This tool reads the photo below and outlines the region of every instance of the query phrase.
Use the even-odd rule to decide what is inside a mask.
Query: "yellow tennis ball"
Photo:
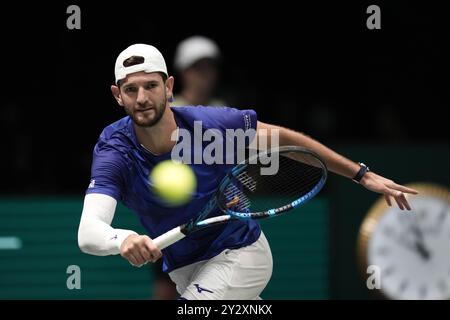
[[[191,199],[192,195],[195,191],[197,184],[196,177],[191,167],[180,162],[170,160],[166,160],[157,164],[153,169],[150,175],[151,184],[156,195],[163,199],[166,204],[173,206],[179,206],[187,203]]]

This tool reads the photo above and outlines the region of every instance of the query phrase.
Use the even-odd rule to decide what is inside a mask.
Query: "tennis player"
[[[172,138],[172,133],[183,128],[194,134],[194,121],[202,121],[202,130],[215,129],[224,136],[227,129],[256,130],[255,139],[275,129],[279,131],[279,144],[303,146],[317,153],[326,163],[330,171],[354,180],[370,190],[383,194],[389,205],[395,200],[400,209],[411,209],[403,193],[418,193],[414,190],[397,184],[369,170],[367,166],[349,160],[302,133],[257,121],[256,111],[227,108],[189,106],[172,108],[169,102],[172,97],[174,78],[169,76],[163,56],[155,47],[143,44],[134,44],[120,53],[115,64],[115,84],[110,88],[118,104],[124,108],[127,116],[108,126],[102,132],[94,149],[90,184],[87,189],[78,234],[78,243],[83,252],[99,256],[119,254],[136,267],[163,257],[163,271],[168,273],[176,285],[181,299],[257,299],[267,284],[272,274],[272,258],[269,245],[258,223],[252,220],[240,220],[194,233],[161,251],[152,243],[152,239],[196,216],[207,202],[231,165],[227,164],[196,164],[192,166],[198,181],[198,186],[193,198],[187,205],[180,207],[167,207],[150,191],[148,175],[156,163],[171,158],[171,152],[179,141]],[[118,200],[137,214],[148,234],[140,235],[131,230],[117,229],[110,227]],[[192,153],[197,151],[192,144]]]

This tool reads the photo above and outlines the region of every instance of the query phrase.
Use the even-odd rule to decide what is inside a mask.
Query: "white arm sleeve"
[[[110,226],[113,219],[117,203],[115,199],[110,196],[102,194],[89,194],[85,196],[83,209],[78,232],[78,243],[81,251],[89,254],[102,256],[120,254],[120,247],[125,238],[132,234],[138,234],[131,230],[115,229]]]

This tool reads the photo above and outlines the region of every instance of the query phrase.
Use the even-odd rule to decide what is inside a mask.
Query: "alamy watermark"
[[[81,289],[81,270],[79,266],[77,265],[69,265],[66,270],[66,273],[70,275],[67,279],[66,282],[66,287],[70,290],[77,289]]]
[[[260,129],[257,131],[252,128],[246,130],[240,129],[225,129],[225,135],[218,129],[209,129],[203,130],[203,125],[202,121],[195,121],[193,132],[186,129],[180,128],[171,133],[171,141],[179,141],[172,150],[171,155],[172,160],[180,161],[186,164],[227,164],[234,165],[242,162],[249,156],[251,160],[250,164],[255,164],[259,161],[262,165],[261,170],[261,175],[273,175],[277,173],[279,168],[279,162],[278,153],[272,154],[261,154],[256,158],[258,151],[267,150],[270,142],[270,148],[274,148],[279,146],[279,129],[274,129],[270,130],[270,136],[267,129]]]
[[[376,29],[381,29],[381,10],[379,6],[375,5],[371,5],[367,7],[366,13],[371,15],[367,18],[366,23],[367,28],[371,30]]]
[[[366,281],[366,285],[369,290],[377,289],[381,289],[381,269],[379,266],[375,265],[371,265],[367,267],[366,273],[369,274],[369,275]]]
[[[67,7],[66,12],[69,15],[66,21],[66,26],[69,30],[73,30],[75,29],[80,30],[81,28],[81,10],[79,6],[77,5],[71,5]]]
[[[75,30],[73,29],[80,30],[81,28],[81,8],[77,5],[69,5],[66,10],[66,13],[69,14],[66,21],[66,27],[70,30]],[[366,24],[367,28],[371,30],[376,29],[381,29],[381,8],[377,5],[371,5],[366,8],[366,13],[371,15],[366,19]]]

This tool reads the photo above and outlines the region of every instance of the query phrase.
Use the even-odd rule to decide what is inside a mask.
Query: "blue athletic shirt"
[[[227,172],[233,165],[225,163],[226,152],[223,150],[224,164],[191,164],[197,179],[197,188],[190,202],[180,207],[168,207],[152,192],[149,177],[151,170],[157,163],[171,158],[171,153],[155,155],[140,145],[136,137],[131,118],[127,116],[108,126],[102,132],[94,149],[91,173],[91,182],[85,194],[96,193],[108,195],[114,198],[136,213],[150,237],[154,238],[177,226],[187,222],[198,214],[217,189],[218,185]],[[257,240],[261,231],[259,224],[252,220],[236,220],[226,224],[204,229],[190,235],[163,250],[163,271],[167,272],[203,260],[212,258],[227,248],[233,249],[249,245]],[[254,110],[241,110],[225,107],[186,106],[172,108],[178,128],[194,132],[194,121],[202,121],[202,132],[208,129],[218,130],[225,140],[226,129],[256,129],[257,116]],[[211,141],[201,142],[202,152]],[[194,152],[194,138],[191,138],[191,152]],[[220,215],[219,209],[212,215]]]

